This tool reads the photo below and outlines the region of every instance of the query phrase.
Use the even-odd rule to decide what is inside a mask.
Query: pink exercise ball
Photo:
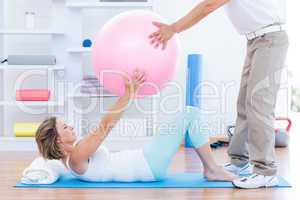
[[[104,26],[97,35],[94,42],[92,52],[92,57],[93,67],[97,77],[105,89],[116,95],[120,96],[124,94],[125,89],[124,84],[124,80],[121,74],[126,74],[129,78],[136,69],[145,72],[147,80],[139,89],[137,93],[137,97],[142,97],[146,95],[154,95],[166,85],[166,83],[172,79],[177,64],[178,48],[178,40],[176,36],[169,40],[167,47],[163,50],[161,48],[155,48],[150,43],[149,35],[158,29],[151,23],[154,21],[164,21],[161,17],[150,11],[130,11],[128,12],[122,13],[113,18],[107,23]]]

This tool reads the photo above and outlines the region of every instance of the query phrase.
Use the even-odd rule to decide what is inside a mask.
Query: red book
[[[48,101],[50,97],[50,90],[46,89],[21,89],[16,91],[16,100],[19,101]]]

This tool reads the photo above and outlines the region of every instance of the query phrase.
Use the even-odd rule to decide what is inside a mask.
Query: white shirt
[[[147,162],[141,149],[133,150],[128,150],[117,152],[110,152],[105,146],[101,145],[94,154],[90,157],[87,169],[85,173],[80,175],[76,173],[70,168],[69,163],[69,157],[67,160],[67,166],[74,176],[82,180],[92,182],[101,182],[114,181],[125,182],[146,181],[146,182],[155,180],[151,169]]]
[[[286,20],[286,0],[230,0],[226,6],[227,11],[228,15],[232,22],[235,27],[240,34],[245,34],[253,32],[258,30],[264,27],[275,23],[279,23],[284,24]]]

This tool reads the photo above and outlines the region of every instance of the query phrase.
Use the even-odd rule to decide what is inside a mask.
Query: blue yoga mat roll
[[[188,63],[187,74],[186,95],[186,104],[187,106],[191,106],[200,107],[201,105],[201,101],[200,97],[201,93],[201,89],[200,85],[202,78],[202,64],[203,58],[201,54],[191,54],[189,55],[188,56]],[[186,134],[187,136],[185,140],[185,147],[192,147],[192,144],[189,138],[188,134]]]

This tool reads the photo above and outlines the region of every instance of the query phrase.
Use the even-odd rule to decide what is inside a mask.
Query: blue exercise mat
[[[164,181],[152,182],[135,182],[131,183],[113,182],[84,182],[74,178],[70,179],[63,178],[53,184],[49,185],[27,185],[19,183],[14,187],[23,188],[232,188],[234,187],[231,182],[213,182],[205,180],[202,176],[197,173],[180,173],[176,174],[169,174]],[[279,178],[280,182],[277,188],[286,188],[292,186],[286,181],[281,177]]]

